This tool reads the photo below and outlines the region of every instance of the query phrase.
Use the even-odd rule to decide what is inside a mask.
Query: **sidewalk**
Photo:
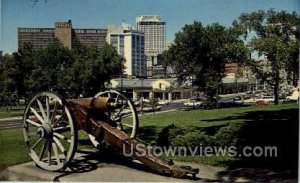
[[[143,165],[136,161],[134,161],[131,163],[121,162],[116,160],[111,162],[107,161],[99,160],[105,157],[96,157],[92,158],[91,154],[87,154],[77,153],[75,158],[73,170],[71,172],[68,168],[65,172],[52,172],[41,169],[35,166],[33,162],[26,163],[9,167],[3,175],[10,181],[55,181],[88,182],[98,181],[117,182],[121,181],[124,182],[193,182],[214,181],[218,181],[218,173],[226,169],[222,167],[215,167],[206,165],[182,162],[175,162],[176,165],[186,165],[191,166],[194,168],[199,168],[200,170],[198,174],[196,180],[188,179],[178,179],[166,176],[160,175],[151,171],[149,168]]]
[[[0,122],[3,121],[10,121],[17,120],[21,120],[24,118],[21,116],[16,117],[2,118],[1,117]]]

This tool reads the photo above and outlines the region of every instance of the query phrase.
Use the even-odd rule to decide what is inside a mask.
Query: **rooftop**
[[[157,15],[142,15],[136,18],[136,22],[159,22],[161,21],[161,17]]]

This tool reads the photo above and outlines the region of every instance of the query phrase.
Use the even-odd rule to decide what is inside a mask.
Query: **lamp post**
[[[134,64],[134,65],[136,69],[135,70],[135,74],[136,72],[137,76],[141,81],[140,97],[141,103],[141,114],[143,114],[143,97],[144,99],[143,90],[143,86],[144,88],[143,84],[144,76],[143,71],[147,71],[144,67],[143,69],[140,65],[139,74],[137,74],[138,72],[137,73],[137,68],[138,64]]]
[[[121,79],[120,77],[121,81],[120,79],[121,85],[121,92],[123,92],[123,69],[121,72]]]

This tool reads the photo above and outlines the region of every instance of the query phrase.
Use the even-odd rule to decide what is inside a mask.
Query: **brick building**
[[[104,45],[106,41],[107,29],[95,29],[97,28],[89,29],[82,28],[76,29],[78,28],[72,28],[72,23],[70,19],[69,21],[65,22],[55,22],[55,28],[43,28],[21,27],[18,28],[18,47],[20,48],[27,42],[31,43],[35,48],[45,48],[52,42],[55,37],[62,42],[65,46],[71,49],[75,47],[75,40],[79,41],[83,44],[89,46],[95,46],[101,49]]]

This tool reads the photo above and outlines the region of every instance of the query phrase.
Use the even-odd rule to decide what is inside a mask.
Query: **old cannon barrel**
[[[114,100],[114,99],[107,97],[98,97],[96,98],[89,98],[71,99],[67,101],[69,101],[80,105],[86,108],[88,108],[96,110],[101,112],[105,112],[110,111],[118,107],[118,105]]]

